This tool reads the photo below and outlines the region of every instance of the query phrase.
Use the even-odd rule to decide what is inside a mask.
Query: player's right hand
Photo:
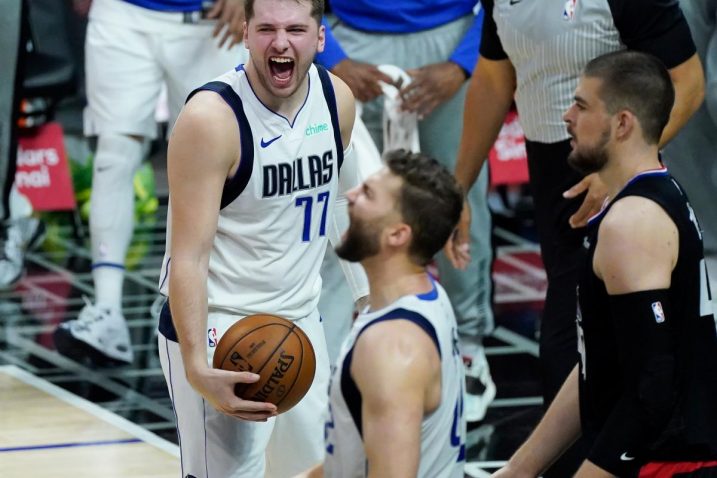
[[[470,207],[467,201],[464,201],[463,209],[457,227],[450,236],[444,248],[444,253],[454,267],[464,271],[470,262],[470,235],[471,213]]]
[[[215,409],[227,415],[250,421],[265,421],[269,418],[277,415],[277,407],[270,403],[245,400],[237,396],[234,391],[236,383],[253,383],[259,380],[259,375],[248,372],[234,372],[206,367],[191,373],[187,370],[187,377],[192,387],[208,401]]]
[[[379,82],[384,82],[388,84],[394,84],[393,79],[379,70],[375,65],[359,62],[346,58],[335,65],[330,71],[336,75],[344,81],[351,90],[357,100],[364,102],[370,101],[376,98],[382,94],[382,90]]]

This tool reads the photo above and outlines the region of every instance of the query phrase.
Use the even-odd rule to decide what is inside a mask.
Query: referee
[[[544,402],[546,408],[577,361],[575,324],[575,288],[583,234],[580,228],[602,203],[605,195],[604,185],[593,174],[584,178],[570,169],[566,161],[571,147],[561,117],[571,103],[580,72],[587,62],[601,54],[626,49],[638,50],[656,55],[669,69],[676,92],[675,106],[660,141],[661,146],[675,135],[701,103],[704,89],[703,73],[687,24],[675,0],[483,0],[485,15],[479,59],[467,91],[463,133],[456,169],[457,180],[467,190],[472,186],[496,137],[506,113],[515,99],[526,138],[531,187],[536,209],[535,214],[543,260],[548,278],[548,287],[541,324],[540,349]],[[545,476],[566,477],[575,468],[556,469]],[[586,199],[578,195],[589,188]],[[460,255],[458,247],[453,253]]]
[[[717,477],[717,340],[700,226],[683,190],[659,160],[658,145],[674,102],[674,91],[666,67],[653,56],[631,50],[607,54],[588,63],[576,89],[574,102],[564,115],[573,148],[567,162],[584,174],[596,173],[607,187],[609,201],[601,211],[590,219],[584,243],[586,255],[579,272],[577,318],[580,359],[530,438],[495,477],[536,477],[581,434],[589,450],[575,477],[582,478],[622,477],[626,478]]]

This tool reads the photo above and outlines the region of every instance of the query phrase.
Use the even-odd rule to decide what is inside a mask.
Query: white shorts
[[[110,133],[133,135],[155,138],[157,131],[154,114],[163,83],[167,88],[170,124],[174,123],[187,96],[192,90],[244,62],[248,54],[242,43],[230,49],[217,47],[218,39],[211,36],[216,22],[203,20],[193,24],[183,23],[185,15],[181,13],[155,11],[136,6],[121,0],[93,0],[86,38],[86,80],[88,104],[84,113],[84,129],[87,136]]]
[[[288,478],[322,461],[324,456],[324,414],[328,404],[327,392],[330,373],[329,361],[325,339],[318,311],[314,311],[311,315],[296,322],[308,336],[314,348],[317,367],[313,384],[302,400],[291,410],[265,422],[250,422],[223,415],[206,402],[187,382],[178,343],[168,340],[160,333],[158,339],[161,364],[175,412],[181,456],[182,477],[189,475],[199,478],[220,477],[225,478]]]

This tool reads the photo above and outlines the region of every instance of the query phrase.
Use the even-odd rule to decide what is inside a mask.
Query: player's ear
[[[615,130],[615,136],[617,140],[621,141],[630,137],[638,124],[636,116],[630,110],[621,110],[614,116]]]
[[[322,24],[319,25],[318,34],[318,38],[317,53],[320,53],[324,51],[325,45],[326,36],[325,33],[325,26]]]
[[[248,41],[248,22],[246,21],[244,21],[243,26],[243,41],[245,48],[249,49],[248,48],[247,39]]]
[[[410,226],[402,222],[396,224],[387,228],[388,245],[395,248],[401,247],[409,245],[412,239],[412,230]]]

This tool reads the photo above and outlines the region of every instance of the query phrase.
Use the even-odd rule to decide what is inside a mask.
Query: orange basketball
[[[251,384],[236,384],[235,393],[245,399],[276,404],[279,414],[289,410],[300,401],[309,389],[313,381],[316,365],[315,355],[313,347],[306,334],[294,323],[286,319],[272,315],[258,314],[245,317],[231,326],[220,339],[213,358],[213,367],[231,371],[248,371],[260,375],[260,380]]]

